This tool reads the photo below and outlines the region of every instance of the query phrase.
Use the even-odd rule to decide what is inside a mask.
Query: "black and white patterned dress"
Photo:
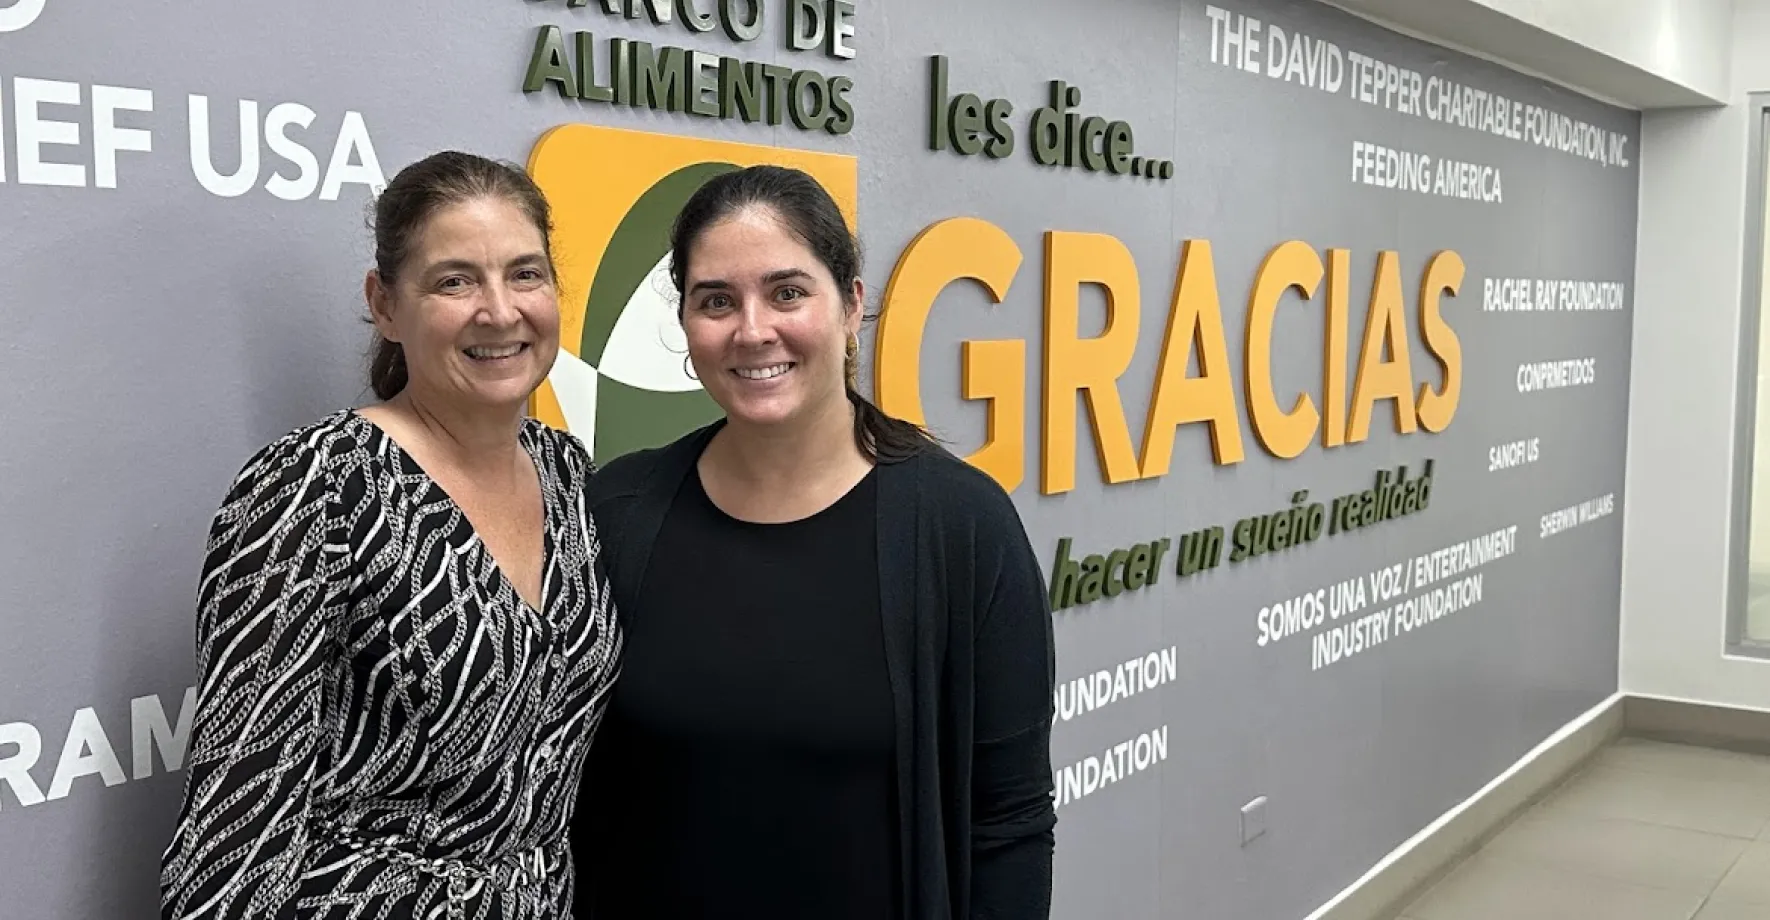
[[[162,916],[184,920],[472,918],[476,920],[559,920],[570,917],[572,874],[564,838],[584,758],[619,668],[621,640],[582,490],[593,469],[580,442],[529,419],[519,437],[538,469],[546,516],[542,612],[523,602],[452,499],[384,431],[353,411],[342,411],[276,440],[250,459],[214,519],[198,594],[198,692],[182,810],[162,867]]]

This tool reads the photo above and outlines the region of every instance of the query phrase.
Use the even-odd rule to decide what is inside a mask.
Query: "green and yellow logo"
[[[773,164],[801,169],[821,181],[855,227],[858,168],[853,157],[575,124],[557,127],[543,136],[532,151],[527,168],[552,203],[562,312],[560,355],[548,379],[535,396],[532,412],[541,421],[572,432],[584,441],[598,461],[667,442],[717,418],[720,412],[691,373],[669,270],[669,231],[677,213],[698,188],[715,176],[752,165]]]

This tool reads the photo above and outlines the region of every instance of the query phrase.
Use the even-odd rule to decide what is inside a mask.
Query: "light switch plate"
[[[1266,808],[1269,800],[1264,796],[1260,796],[1242,807],[1241,814],[1242,846],[1245,846],[1266,833],[1267,827]]]

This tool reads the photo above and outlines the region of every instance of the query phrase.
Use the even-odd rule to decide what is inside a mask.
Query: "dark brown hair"
[[[671,276],[679,294],[685,295],[688,257],[699,238],[712,224],[750,207],[764,207],[773,213],[801,243],[808,247],[833,277],[848,310],[862,310],[862,304],[850,302],[854,280],[860,277],[861,261],[859,246],[835,201],[813,177],[799,170],[774,166],[758,166],[721,174],[704,184],[681,209],[671,235]],[[875,462],[893,462],[912,456],[933,442],[931,436],[917,425],[888,415],[860,394],[856,388],[857,354],[847,355],[846,394],[854,409],[854,438],[861,452]]]
[[[375,200],[370,221],[375,241],[375,270],[383,285],[392,288],[426,222],[446,207],[481,198],[500,198],[517,206],[541,234],[551,276],[555,275],[551,247],[551,212],[545,197],[525,171],[515,165],[457,151],[443,151],[419,160],[400,171]],[[377,399],[390,400],[407,386],[408,370],[402,346],[375,334],[369,370],[369,383]]]

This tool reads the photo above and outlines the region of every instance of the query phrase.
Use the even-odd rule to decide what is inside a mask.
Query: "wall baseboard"
[[[1770,756],[1770,710],[1721,706],[1694,701],[1618,693],[1579,717],[1536,747],[1481,790],[1391,852],[1371,870],[1309,916],[1305,920],[1390,920],[1531,806],[1559,787],[1600,751],[1623,735]]]
[[[1770,711],[1735,707],[1729,707],[1671,698],[1630,695],[1625,700],[1625,732],[1632,736],[1655,740],[1770,756]]]
[[[1485,787],[1394,850],[1356,882],[1308,916],[1307,920],[1383,920],[1394,916],[1507,825],[1513,817],[1550,793],[1625,730],[1625,697],[1618,693],[1596,706],[1545,740]]]

